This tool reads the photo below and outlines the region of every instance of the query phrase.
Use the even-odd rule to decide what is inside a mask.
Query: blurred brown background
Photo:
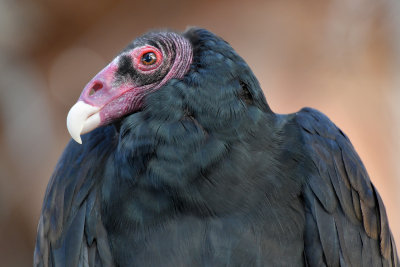
[[[46,185],[58,158],[69,138],[65,124],[67,111],[77,99],[85,84],[132,39],[148,30],[156,28],[171,28],[182,31],[189,25],[205,27],[226,39],[244,57],[260,80],[270,106],[277,114],[294,112],[305,106],[317,108],[326,114],[347,133],[364,162],[386,205],[393,232],[400,248],[400,195],[400,81],[400,2],[396,0],[375,0],[235,1],[182,1],[174,0],[122,1],[34,0],[28,1],[0,0],[0,258],[2,266],[31,266],[37,222]]]

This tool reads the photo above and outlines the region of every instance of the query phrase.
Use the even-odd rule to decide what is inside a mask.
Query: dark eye
[[[145,65],[152,65],[157,62],[157,58],[155,54],[156,53],[150,52],[143,54],[141,60],[141,62]]]

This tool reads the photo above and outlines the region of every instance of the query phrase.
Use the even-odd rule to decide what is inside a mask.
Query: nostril
[[[92,87],[89,93],[89,97],[90,96],[94,94],[99,90],[102,89],[103,85],[101,82],[95,82]]]

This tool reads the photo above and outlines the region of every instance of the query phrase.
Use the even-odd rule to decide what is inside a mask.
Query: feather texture
[[[296,121],[303,130],[303,135],[306,154],[314,167],[305,185],[309,189],[305,191],[306,205],[310,206],[310,210],[307,214],[311,223],[305,228],[306,242],[305,250],[309,262],[324,261],[327,266],[398,266],[398,259],[396,253],[396,248],[389,243],[392,238],[389,228],[385,209],[378,193],[371,183],[363,165],[347,137],[326,117],[318,111],[307,108],[297,113]],[[318,244],[322,247],[323,253],[315,254],[312,248]],[[318,228],[319,238],[314,237]]]
[[[270,110],[257,80],[243,59],[222,39],[203,29],[193,28],[181,35],[190,42],[193,55],[189,69],[182,79],[171,79],[158,89],[145,95],[141,109],[118,119],[83,136],[83,146],[70,141],[61,158],[48,185],[39,223],[34,262],[35,266],[398,266],[398,258],[382,201],[369,179],[364,167],[347,137],[325,116],[313,109],[304,109],[296,114],[282,115],[275,114]],[[123,63],[117,73],[119,82],[130,79],[132,65],[124,53]],[[135,47],[158,33],[153,33],[131,44],[123,53]]]

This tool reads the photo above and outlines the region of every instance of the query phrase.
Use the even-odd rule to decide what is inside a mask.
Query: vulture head
[[[187,87],[209,88],[216,97],[222,88],[229,88],[230,94],[237,96],[242,103],[256,100],[262,108],[269,110],[256,79],[247,65],[225,41],[208,31],[197,28],[192,28],[181,34],[173,32],[150,32],[136,39],[130,44],[88,83],[83,90],[77,102],[70,110],[67,117],[67,125],[69,133],[76,142],[82,143],[81,135],[89,132],[101,126],[107,125],[120,119],[127,115],[140,111],[146,106],[146,97],[156,91],[161,90],[173,80],[184,80]],[[226,96],[227,92],[223,92],[221,97]]]

